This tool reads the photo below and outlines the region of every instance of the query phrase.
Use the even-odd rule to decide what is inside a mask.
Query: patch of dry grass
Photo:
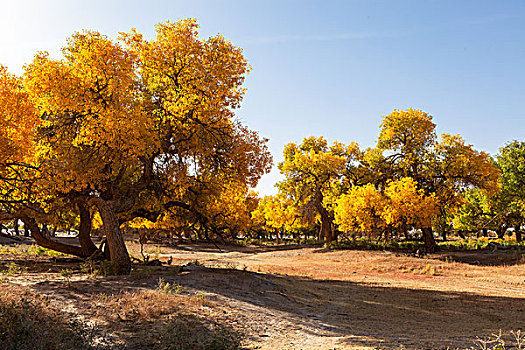
[[[114,321],[124,320],[125,321],[150,321],[158,318],[164,315],[169,315],[181,310],[194,311],[205,304],[210,302],[204,299],[186,296],[169,294],[148,290],[121,293],[114,295],[99,294],[95,300],[95,305],[97,309],[97,315],[102,318]]]
[[[111,322],[116,330],[125,326],[132,329],[136,336],[127,342],[127,346],[151,349],[215,349],[219,350],[238,349],[241,341],[240,334],[229,327],[221,320],[216,317],[215,303],[196,295],[176,295],[158,290],[138,290],[112,295],[100,294],[95,297],[94,302],[97,318]]]
[[[78,312],[88,305],[92,318],[84,314],[98,325],[96,330],[78,322],[72,321],[70,315],[64,313],[47,298],[27,288],[0,282],[0,346],[1,350],[79,349],[119,349],[123,348],[146,349],[168,349],[223,350],[238,349],[241,342],[241,335],[232,329],[224,319],[220,318],[217,306],[212,302],[198,295],[176,295],[157,290],[138,290],[110,295],[104,294],[95,295],[83,306],[79,304]],[[110,339],[105,337],[111,333]]]
[[[51,306],[46,298],[32,292],[26,288],[4,284],[0,284],[0,342],[2,349],[25,349],[29,350],[38,349],[91,349],[91,340],[84,326],[69,319],[62,313]]]

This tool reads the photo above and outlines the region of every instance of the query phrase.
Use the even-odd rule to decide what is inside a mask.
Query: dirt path
[[[127,290],[154,289],[160,277],[171,284],[183,286],[186,294],[198,294],[214,303],[213,314],[218,315],[227,323],[246,334],[245,347],[256,349],[394,349],[400,348],[415,349],[467,348],[474,345],[475,337],[485,337],[502,330],[506,332],[525,328],[525,264],[520,252],[495,252],[443,254],[421,259],[387,252],[341,251],[327,251],[317,248],[291,247],[262,248],[224,247],[222,252],[209,245],[186,245],[173,248],[149,246],[149,252],[164,261],[171,257],[175,266],[197,261],[180,272],[177,267],[138,268],[132,276],[121,278],[111,277],[95,278],[75,273],[70,288],[65,288],[63,278],[59,276],[57,264],[41,262],[39,270],[11,279],[15,283],[30,284],[33,289],[50,297],[72,313],[85,314],[88,320],[93,296],[101,293],[112,294]],[[454,260],[465,260],[471,263],[454,262]],[[21,258],[17,263],[24,264]]]

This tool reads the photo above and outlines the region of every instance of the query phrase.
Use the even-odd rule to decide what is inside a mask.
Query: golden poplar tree
[[[41,116],[41,125],[38,130],[39,163],[46,165],[42,168],[42,191],[97,210],[102,220],[115,273],[129,273],[130,261],[119,225],[136,217],[145,217],[154,221],[166,210],[174,207],[188,211],[195,209],[190,194],[198,191],[229,190],[216,184],[221,182],[233,184],[244,191],[250,186],[255,186],[261,175],[270,170],[271,157],[266,147],[266,141],[237,121],[234,112],[240,105],[244,92],[243,81],[250,68],[240,49],[220,35],[204,40],[199,38],[197,21],[190,19],[158,24],[154,40],[147,40],[135,30],[121,35],[120,42],[93,31],[74,33],[63,50],[63,60],[53,60],[45,53],[39,53],[27,67],[24,77],[25,85]],[[218,196],[205,196],[211,201]],[[214,207],[208,203],[208,213]]]

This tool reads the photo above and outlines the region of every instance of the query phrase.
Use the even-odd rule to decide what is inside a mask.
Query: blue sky
[[[155,23],[189,17],[197,18],[203,38],[220,33],[242,48],[253,70],[246,80],[247,93],[242,108],[236,113],[242,121],[270,140],[270,147],[276,162],[280,161],[283,147],[287,142],[300,142],[304,137],[324,135],[329,141],[357,142],[364,147],[371,146],[376,142],[381,116],[388,114],[394,109],[419,108],[433,115],[439,132],[458,133],[478,149],[494,154],[508,141],[525,138],[525,1],[402,1],[285,1],[128,1],[0,1],[0,63],[7,66],[12,73],[20,74],[24,63],[29,62],[36,51],[45,50],[58,57],[59,49],[73,32],[83,29],[93,29],[115,37],[119,31],[128,31],[132,26],[152,38]],[[274,193],[273,184],[280,178],[276,167],[271,174],[264,177],[258,189],[263,194]]]

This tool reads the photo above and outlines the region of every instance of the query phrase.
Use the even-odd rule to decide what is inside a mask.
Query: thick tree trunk
[[[422,228],[423,237],[425,246],[425,251],[428,253],[432,253],[436,251],[437,251],[437,245],[433,235],[432,228],[430,227],[424,227],[426,228]]]
[[[79,210],[80,220],[78,240],[83,252],[87,257],[91,256],[98,250],[97,248],[91,239],[92,217],[88,207],[87,207],[85,203],[79,202],[77,205]]]
[[[131,261],[124,240],[116,213],[110,202],[109,202],[97,197],[92,199],[93,204],[96,206],[103,222],[103,228],[106,235],[107,242],[109,249],[111,258],[111,262],[113,266],[113,272],[118,275],[122,275],[129,274],[131,270]]]
[[[89,257],[85,254],[80,246],[72,245],[53,240],[43,235],[39,228],[37,222],[32,218],[24,215],[20,217],[20,218],[24,224],[24,227],[28,229],[31,233],[31,235],[35,240],[37,244],[43,247],[67,254],[69,254],[84,258]]]
[[[327,222],[323,224],[324,238],[326,243],[331,243],[333,239],[331,226],[330,222]]]
[[[333,239],[332,226],[332,220],[329,213],[325,208],[321,206],[319,210],[321,217],[321,234],[324,239],[326,243],[330,243]]]

